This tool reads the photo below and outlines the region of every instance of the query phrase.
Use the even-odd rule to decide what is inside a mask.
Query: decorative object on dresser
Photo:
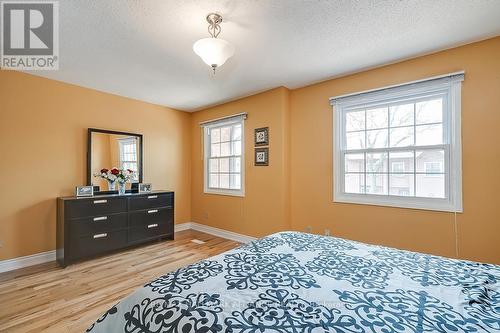
[[[152,191],[152,184],[150,183],[140,183],[138,186],[138,192],[141,193],[148,193]]]
[[[125,184],[130,181],[134,178],[134,171],[130,169],[121,169],[113,168],[110,170],[104,168],[100,170],[100,172],[95,174],[94,177],[105,179],[108,183],[108,187],[109,191],[115,191],[115,184],[118,183],[118,194],[123,195],[125,194]]]
[[[94,186],[77,186],[75,189],[75,194],[77,197],[88,196],[93,196],[94,190]]]
[[[113,194],[106,194],[89,197],[62,197],[57,199],[57,246],[56,253],[58,263],[64,267],[74,262],[139,244],[162,239],[174,239],[174,192],[164,191],[155,191],[150,193],[129,193],[124,196]]]
[[[265,146],[269,145],[269,127],[265,127],[261,128],[256,128],[254,131],[254,136],[255,146]]]

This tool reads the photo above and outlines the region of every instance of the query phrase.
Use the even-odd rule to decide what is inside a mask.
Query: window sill
[[[225,196],[241,197],[245,197],[245,196],[244,192],[233,191],[215,190],[204,190],[204,194],[220,195]]]
[[[369,205],[399,208],[437,211],[462,213],[463,209],[461,205],[454,204],[454,203],[447,199],[426,198],[422,198],[398,196],[372,195],[361,195],[342,193],[334,196],[333,202],[339,203],[356,204]]]

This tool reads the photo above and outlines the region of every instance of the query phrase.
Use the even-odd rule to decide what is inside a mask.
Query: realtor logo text
[[[1,63],[1,69],[28,70],[57,70],[59,66],[58,1],[2,1],[1,4]]]

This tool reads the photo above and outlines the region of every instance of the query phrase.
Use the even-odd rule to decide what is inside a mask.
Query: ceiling
[[[500,34],[500,0],[336,0],[147,0],[102,0],[98,1],[76,0],[60,0],[60,71],[33,72],[33,74],[186,111],[193,111],[279,86],[293,88],[392,62],[495,36]],[[191,50],[195,41],[208,36],[205,15],[213,11],[221,13],[224,20],[220,37],[232,43],[236,49],[235,55],[213,75],[210,68]]]

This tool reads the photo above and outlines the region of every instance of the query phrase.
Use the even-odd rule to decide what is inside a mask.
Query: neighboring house
[[[365,185],[365,173],[357,173],[348,174],[345,184],[345,191],[351,193],[366,193],[386,195],[430,197],[444,197],[445,193],[444,164],[444,154],[442,150],[431,150],[427,151],[417,151],[415,155],[416,159],[414,164],[413,157],[413,152],[400,152],[391,154],[388,165],[388,160],[386,154],[375,154],[378,156],[372,156],[367,164],[366,184]],[[352,171],[362,171],[364,160],[362,153],[349,158],[348,165],[348,169]]]

